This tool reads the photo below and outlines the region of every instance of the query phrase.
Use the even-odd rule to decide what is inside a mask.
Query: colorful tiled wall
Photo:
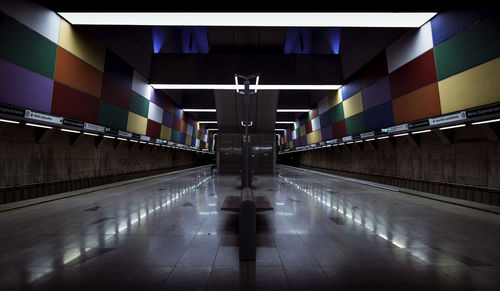
[[[410,31],[404,35],[349,78],[339,90],[332,92],[320,101],[313,109],[296,120],[294,125],[287,129],[280,141],[280,149],[289,149],[351,135],[355,135],[417,120],[438,116],[492,103],[500,102],[500,19],[485,12],[469,11],[451,11],[441,13],[418,29]]]
[[[0,11],[0,102],[25,108],[107,127],[199,148],[209,148],[209,137],[205,128],[200,126],[198,122],[185,113],[167,96],[149,86],[144,78],[122,59],[82,30],[74,27],[51,11],[36,10],[39,22],[21,15],[8,15]]]

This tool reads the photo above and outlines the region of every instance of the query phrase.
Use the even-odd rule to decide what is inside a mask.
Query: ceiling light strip
[[[255,27],[411,27],[415,28],[421,26],[435,16],[436,12],[400,12],[396,13],[386,12],[368,12],[358,13],[354,12],[320,13],[250,13],[244,12],[236,13],[146,13],[130,12],[126,13],[120,12],[58,12],[58,14],[74,25],[125,25],[166,26],[190,26]]]
[[[244,90],[244,85],[228,84],[150,84],[154,89],[177,90],[181,89],[184,90],[236,90],[238,93],[238,90]],[[333,85],[261,85],[250,85],[249,89],[252,90],[318,90],[338,90],[342,85],[331,84]]]
[[[279,113],[290,112],[294,113],[292,112],[308,112],[311,110],[309,109],[277,109],[278,114]]]

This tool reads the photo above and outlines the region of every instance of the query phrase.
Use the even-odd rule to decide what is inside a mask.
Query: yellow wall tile
[[[147,118],[144,117],[131,112],[128,113],[127,131],[138,134],[144,135],[146,134],[147,122]]]
[[[59,46],[65,49],[102,72],[104,71],[105,54],[106,50],[104,46],[99,42],[85,32],[74,27],[66,21],[62,20],[61,19],[59,39]]]
[[[362,97],[361,92],[358,92],[358,93],[354,95],[348,99],[344,101],[343,102],[344,118],[347,118],[363,111]]]
[[[469,108],[488,104],[500,101],[500,57],[450,77],[438,82],[441,110],[443,114],[458,111]]]

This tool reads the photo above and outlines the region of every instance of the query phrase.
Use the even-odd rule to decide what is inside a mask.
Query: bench
[[[240,216],[239,219],[239,241],[240,245],[239,250],[239,257],[240,261],[255,261],[256,257],[256,212],[273,210],[273,208],[266,196],[254,196],[251,188],[243,188],[240,196],[227,196],[220,210],[238,212]]]

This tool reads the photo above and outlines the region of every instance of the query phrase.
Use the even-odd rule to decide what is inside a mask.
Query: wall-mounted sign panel
[[[25,118],[26,118],[34,120],[41,121],[49,123],[58,124],[62,124],[63,120],[63,118],[61,117],[54,116],[37,112],[32,111],[30,110],[26,110],[25,114]]]

